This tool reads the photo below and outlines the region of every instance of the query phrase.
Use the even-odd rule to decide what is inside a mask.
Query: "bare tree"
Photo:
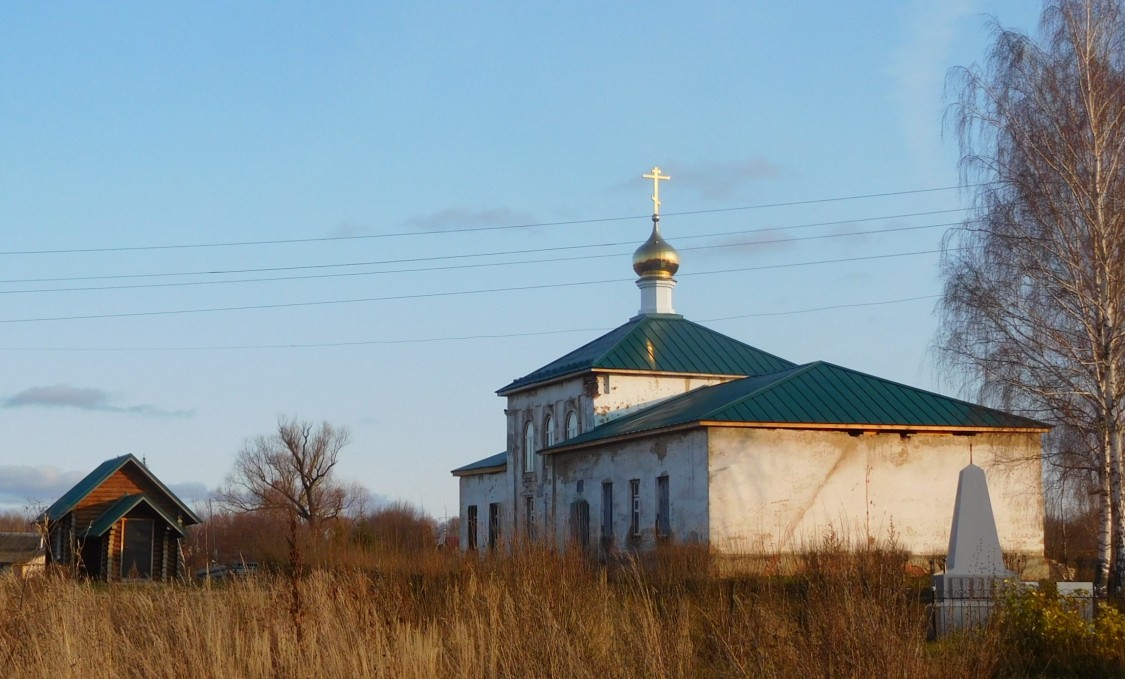
[[[963,181],[974,190],[974,213],[947,237],[943,268],[942,328],[937,341],[949,363],[963,369],[980,385],[984,398],[1056,424],[1064,430],[1058,441],[1066,441],[1048,461],[1070,471],[1088,471],[1101,509],[1098,580],[1120,589],[1125,573],[1125,544],[1121,508],[1122,399],[1125,394],[1125,172],[1125,22],[1121,0],[1048,0],[1041,18],[1042,42],[1008,30],[998,30],[987,66],[958,69],[952,74],[961,91],[953,111],[961,144]]]
[[[278,510],[293,514],[313,528],[324,521],[336,518],[346,509],[349,497],[346,486],[335,480],[333,473],[341,450],[350,442],[349,430],[323,422],[317,427],[310,422],[288,417],[278,420],[277,432],[247,440],[240,452],[219,496],[222,502],[238,511]]]

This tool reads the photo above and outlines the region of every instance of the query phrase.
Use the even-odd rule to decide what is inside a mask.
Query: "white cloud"
[[[728,199],[735,196],[740,186],[753,181],[776,178],[781,172],[780,167],[772,161],[759,157],[738,161],[705,163],[682,167],[676,171],[677,187],[695,191],[702,199],[715,201]]]
[[[740,189],[748,183],[776,178],[783,172],[781,166],[765,158],[755,157],[736,161],[721,161],[690,164],[681,164],[673,161],[661,166],[662,173],[671,175],[671,180],[675,182],[677,194],[681,192],[692,192],[705,201],[719,201],[728,200],[738,195]],[[632,178],[614,185],[615,190],[636,191],[637,180]]]
[[[54,466],[0,465],[0,509],[11,509],[20,510],[28,507],[36,513],[47,507],[85,477],[91,470],[62,472]],[[169,483],[169,489],[190,506],[206,501],[211,495],[211,491],[205,484],[198,482]]]
[[[184,482],[180,483],[173,483],[167,484],[169,489],[180,499],[190,507],[206,502],[213,494],[211,489],[201,482]]]
[[[9,397],[0,402],[0,407],[8,408],[33,407],[73,408],[88,411],[101,411],[165,417],[191,417],[195,411],[169,411],[148,404],[128,405],[116,405],[108,393],[101,389],[84,387],[75,387],[65,384],[28,388]]]
[[[0,505],[20,507],[32,505],[37,509],[44,508],[82,479],[87,472],[63,472],[51,466],[0,465]]]
[[[403,223],[410,228],[420,230],[441,230],[487,226],[509,226],[535,223],[535,218],[529,213],[502,208],[496,208],[475,210],[466,208],[447,208],[434,213],[410,218]]]

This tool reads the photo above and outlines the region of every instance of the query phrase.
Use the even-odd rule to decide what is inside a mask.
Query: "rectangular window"
[[[630,529],[630,534],[635,537],[641,535],[640,506],[640,483],[639,479],[631,479],[630,484],[631,512]]]
[[[603,482],[602,487],[602,507],[601,536],[602,542],[605,547],[611,546],[613,542],[613,486],[612,482]]]
[[[669,478],[666,474],[656,478],[657,496],[657,520],[656,524],[658,537],[665,538],[669,536],[671,532],[670,527],[670,509],[669,486]]]
[[[477,547],[478,513],[478,510],[476,505],[471,505],[467,507],[466,517],[467,529],[467,548],[474,551]]]
[[[153,546],[154,540],[153,533],[154,521],[150,519],[135,519],[129,518],[124,520],[124,536],[121,557],[121,577],[126,579],[141,578],[147,579],[151,577],[153,558]]]
[[[491,503],[489,506],[489,515],[488,519],[489,525],[488,545],[490,550],[494,550],[499,546],[500,532],[500,503]]]

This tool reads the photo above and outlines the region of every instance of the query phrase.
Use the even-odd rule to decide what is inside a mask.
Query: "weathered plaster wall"
[[[658,375],[601,373],[596,375],[596,394],[593,399],[592,416],[597,426],[610,420],[700,387],[723,383],[736,378],[729,377],[677,377]]]
[[[489,504],[497,502],[501,503],[501,533],[503,534],[505,517],[511,514],[511,501],[506,492],[505,483],[505,474],[501,472],[471,475],[459,477],[460,513],[460,545],[462,549],[468,549],[468,538],[469,532],[468,509],[470,505],[477,505],[477,549],[488,547],[489,542],[488,526]]]
[[[578,417],[578,431],[582,432],[590,427],[591,418],[587,405],[588,399],[583,397],[583,381],[581,376],[508,395],[505,412],[507,423],[507,449],[511,452],[504,484],[506,514],[501,519],[510,536],[522,536],[535,535],[541,529],[546,511],[544,489],[551,476],[551,470],[542,455],[535,454],[532,468],[525,468],[525,428],[530,421],[535,427],[535,451],[543,448],[547,441],[544,431],[547,415],[551,415],[555,441],[559,442],[566,438],[566,416],[572,412]],[[527,507],[528,497],[532,505],[531,527],[528,523]]]
[[[573,412],[578,418],[578,428],[580,433],[590,428],[592,420],[583,398],[583,381],[581,376],[540,387],[525,390],[508,396],[505,412],[507,419],[507,450],[516,452],[516,465],[509,465],[509,472],[515,477],[529,472],[536,473],[542,471],[540,461],[535,469],[528,470],[523,468],[524,450],[524,431],[529,421],[535,425],[537,450],[545,445],[544,427],[547,415],[551,415],[555,432],[554,441],[559,442],[565,439],[565,427],[567,414]]]
[[[1039,435],[994,434],[970,436],[885,434],[852,436],[844,432],[831,432],[717,427],[709,429],[710,537],[713,546],[721,551],[774,553],[799,550],[833,530],[857,546],[870,538],[885,541],[893,531],[899,545],[917,555],[944,554],[947,549],[958,474],[969,461],[971,443],[974,462],[986,470],[1000,540],[1005,551],[1017,551],[1043,557],[1043,505],[1038,461],[1000,464],[999,460],[1032,457],[1039,451]]]
[[[657,477],[668,476],[671,540],[678,542],[704,541],[708,535],[707,460],[707,438],[703,429],[625,442],[597,449],[593,452],[574,452],[550,456],[554,472],[549,492],[549,524],[554,528],[549,534],[556,545],[565,546],[572,542],[571,503],[582,499],[589,503],[589,533],[591,548],[603,545],[603,483],[612,482],[612,544],[615,549],[652,549],[656,543]],[[630,536],[631,516],[630,482],[633,478],[639,480],[640,516],[640,536]]]
[[[552,417],[555,443],[566,440],[566,417],[572,412],[577,416],[579,434],[611,419],[699,387],[726,381],[732,378],[703,378],[601,373],[583,375],[510,394],[507,398],[507,450],[514,451],[508,466],[506,485],[511,497],[509,504],[512,509],[505,520],[512,535],[530,536],[547,535],[559,500],[549,494],[554,482],[551,462],[536,454],[532,468],[526,468],[524,432],[529,421],[535,426],[537,451],[546,445],[545,425],[548,414]],[[529,498],[532,506],[532,525],[529,530],[527,504]]]

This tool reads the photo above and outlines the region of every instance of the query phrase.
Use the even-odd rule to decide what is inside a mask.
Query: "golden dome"
[[[654,216],[652,233],[647,241],[636,250],[633,257],[633,268],[639,277],[671,278],[678,271],[680,259],[677,251],[662,238],[658,226],[658,217]]]

